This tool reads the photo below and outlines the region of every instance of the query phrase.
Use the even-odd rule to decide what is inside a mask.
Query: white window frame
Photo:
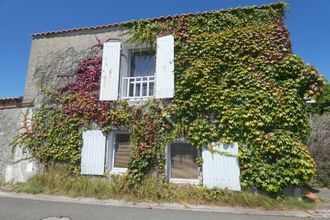
[[[109,157],[109,173],[112,174],[123,174],[127,172],[128,170],[128,168],[114,167],[115,152],[116,136],[118,134],[130,134],[129,132],[125,131],[113,131],[107,136],[109,137],[108,139]]]
[[[190,179],[176,178],[172,178],[171,175],[171,144],[177,143],[181,144],[187,144],[187,142],[183,140],[176,140],[166,145],[165,151],[166,159],[166,163],[165,170],[167,178],[167,179],[170,183],[189,184],[199,184],[200,182],[200,170],[198,167],[199,177],[196,179]]]

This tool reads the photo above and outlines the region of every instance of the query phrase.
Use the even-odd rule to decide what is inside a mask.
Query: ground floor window
[[[130,146],[130,134],[126,132],[113,132],[111,137],[112,137],[110,142],[110,159],[111,163],[110,170],[111,173],[119,173],[126,172],[128,167],[128,161],[131,147]]]
[[[176,142],[171,144],[170,143],[168,150],[169,150],[168,155],[168,163],[170,181],[175,182],[192,182],[188,180],[198,180],[199,174],[199,170],[197,165],[196,160],[198,156],[198,150],[192,145],[187,143],[181,142]],[[194,182],[196,181],[191,181]]]
[[[115,137],[115,143],[114,162],[114,167],[125,168],[129,167],[128,166],[128,162],[130,147],[130,135],[128,134],[116,134]]]

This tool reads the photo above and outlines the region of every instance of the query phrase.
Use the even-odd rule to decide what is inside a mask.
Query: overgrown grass
[[[5,181],[2,179],[0,179],[0,188],[1,188],[5,185]]]
[[[185,204],[222,205],[223,206],[248,207],[267,209],[301,209],[305,210],[314,208],[315,204],[308,201],[284,197],[279,197],[275,198],[263,195],[258,195],[248,192],[235,192],[224,190],[215,189],[211,190],[205,188],[201,186],[185,185],[181,185],[168,183],[161,183],[153,179],[147,179],[140,186],[133,189],[128,187],[124,177],[115,176],[107,177],[98,177],[80,176],[72,175],[60,167],[56,167],[45,173],[37,175],[29,179],[27,183],[14,185],[11,190],[19,192],[38,194],[40,193],[62,195],[67,195],[73,197],[94,197],[98,199],[120,199],[132,201],[151,202],[175,202]]]

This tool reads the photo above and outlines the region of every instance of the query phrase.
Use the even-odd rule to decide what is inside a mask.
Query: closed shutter
[[[119,42],[108,42],[104,44],[103,50],[102,65],[101,83],[100,88],[100,100],[117,100],[118,98],[119,79],[120,63],[121,43]]]
[[[157,38],[156,64],[156,98],[172,98],[174,94],[174,38],[171,34],[163,37]]]
[[[231,144],[220,144],[216,146],[212,146],[216,152],[210,152],[207,148],[203,148],[202,154],[203,160],[203,183],[206,187],[211,188],[215,188],[213,187],[224,189],[226,188],[232,190],[239,191],[241,190],[240,181],[240,174],[239,161],[237,157],[229,156],[217,153],[217,151],[227,153],[231,155],[238,155],[238,143],[233,143]]]
[[[106,138],[102,131],[96,130],[92,130],[94,131],[87,131],[83,132],[83,145],[81,155],[81,174],[96,175],[103,175],[104,173],[105,160],[105,156]]]

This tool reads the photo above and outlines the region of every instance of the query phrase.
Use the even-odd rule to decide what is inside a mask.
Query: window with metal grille
[[[198,179],[199,174],[198,167],[196,163],[197,155],[198,157],[198,151],[193,145],[185,143],[172,143],[170,146],[170,160],[171,158],[170,176],[171,178],[180,179]]]
[[[115,134],[115,141],[114,160],[114,167],[117,168],[127,168],[128,166],[128,161],[130,149],[130,134]]]
[[[149,51],[139,51],[135,52],[131,52],[130,59],[130,73],[128,77],[123,77],[122,82],[122,97],[126,99],[146,98],[154,96],[155,74],[155,69],[156,61],[155,52]]]

